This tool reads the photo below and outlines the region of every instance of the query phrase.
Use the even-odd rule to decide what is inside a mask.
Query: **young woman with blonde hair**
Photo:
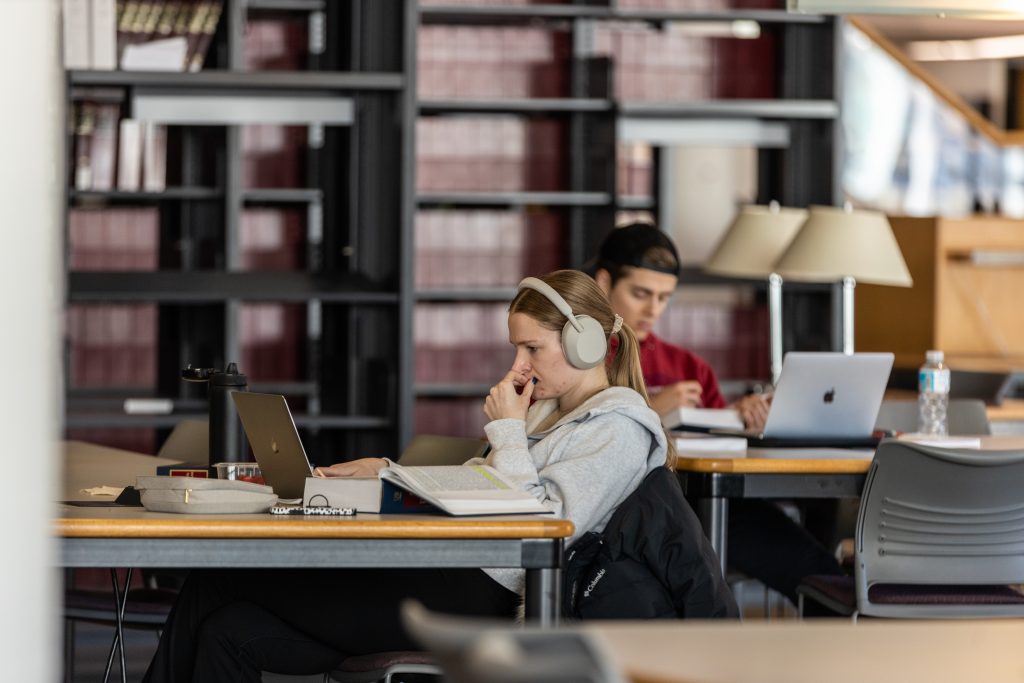
[[[509,307],[508,327],[515,355],[511,370],[490,390],[483,407],[490,420],[485,429],[491,448],[486,457],[468,462],[489,464],[576,527],[572,541],[589,531],[601,531],[619,505],[639,486],[648,473],[671,462],[674,453],[656,414],[649,408],[633,336],[591,278],[577,271],[557,271],[543,278],[526,278]],[[433,610],[468,615],[514,617],[525,585],[522,569],[443,569],[397,570],[346,570],[194,572],[186,582],[146,676],[146,681],[260,681],[260,672],[306,674],[330,670],[346,656],[415,648],[400,626],[397,607],[403,598],[414,597]],[[383,458],[366,458],[319,469],[323,476],[371,476],[389,463]],[[608,339],[615,335],[620,348],[609,368],[605,363]]]

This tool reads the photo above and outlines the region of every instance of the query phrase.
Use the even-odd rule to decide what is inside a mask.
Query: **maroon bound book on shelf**
[[[194,41],[190,38],[189,44],[192,49],[188,52],[188,70],[194,72],[200,71],[202,69],[222,12],[222,0],[209,0],[206,4],[207,9],[202,22],[197,22],[189,29],[195,29],[196,33]]]
[[[73,183],[76,190],[92,190],[92,168],[91,164],[92,144],[96,120],[96,105],[91,102],[82,102],[78,107],[76,116],[74,148],[74,172]]]
[[[91,166],[91,190],[104,191],[112,190],[115,185],[115,168],[120,107],[116,104],[97,104],[95,111],[95,126],[92,137],[90,166]]]

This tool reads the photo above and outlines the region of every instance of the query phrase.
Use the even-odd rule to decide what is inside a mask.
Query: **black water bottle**
[[[247,376],[239,373],[236,363],[229,363],[224,371],[211,373],[209,380],[209,463],[211,467],[218,462],[240,462],[246,460],[244,452],[244,439],[236,409],[230,394],[235,391],[247,391]]]

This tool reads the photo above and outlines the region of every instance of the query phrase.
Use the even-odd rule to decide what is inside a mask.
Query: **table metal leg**
[[[126,672],[123,630],[123,618],[127,596],[132,576],[132,568],[128,568],[122,591],[119,589],[116,568],[110,568],[115,604],[115,612],[116,630],[109,654],[104,675],[103,682],[107,683],[113,663],[115,652],[119,655],[120,671],[120,678],[122,683],[126,683]]]
[[[700,499],[700,517],[712,548],[716,553],[719,559],[723,576],[726,574],[727,560],[728,520],[728,499],[720,497]]]
[[[525,603],[525,617],[531,625],[543,627],[552,627],[558,625],[561,600],[560,596],[561,570],[554,568],[535,568],[526,570]]]

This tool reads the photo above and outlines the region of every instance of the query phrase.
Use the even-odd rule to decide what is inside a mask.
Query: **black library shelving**
[[[658,213],[661,200],[657,176],[650,197],[619,192],[616,150],[628,128],[630,141],[647,139],[653,148],[655,175],[664,143],[659,138],[666,127],[751,121],[783,131],[783,141],[757,145],[757,203],[777,201],[785,205],[835,204],[839,197],[834,175],[839,107],[835,83],[835,22],[829,16],[787,13],[781,1],[703,3],[716,8],[683,10],[639,8],[626,0],[602,0],[541,4],[503,4],[481,1],[476,5],[420,2],[420,28],[450,31],[491,31],[479,43],[497,40],[495,29],[542,29],[563,35],[568,46],[560,64],[557,55],[546,68],[565,71],[564,87],[558,92],[546,91],[533,97],[519,93],[453,93],[451,88],[423,89],[427,77],[420,73],[419,122],[471,117],[513,117],[525,122],[556,120],[567,130],[558,149],[566,162],[560,191],[534,192],[463,191],[431,188],[417,193],[415,200],[419,210],[473,211],[483,209],[556,212],[566,229],[557,264],[562,267],[581,267],[624,211]],[[640,27],[660,33],[672,25],[731,27],[737,23],[756,24],[771,46],[773,93],[769,96],[673,97],[670,89],[660,98],[636,99],[620,94],[616,78],[623,76],[623,64],[595,47],[595,32],[611,27]],[[834,310],[834,286],[803,285],[786,288],[786,348],[829,349],[837,343]],[[475,303],[483,307],[507,301],[513,292],[508,286],[443,286],[427,281],[419,285],[414,298],[422,306]],[[413,393],[423,403],[478,397],[486,387],[474,378],[419,379]],[[707,275],[698,268],[686,268],[680,286],[743,286],[765,299],[765,282],[731,280]],[[446,48],[453,53],[464,47],[460,44]],[[420,49],[428,47],[421,35]]]
[[[396,455],[412,433],[412,218],[417,6],[414,0],[224,0],[223,12],[201,72],[68,71],[66,80],[69,109],[81,102],[116,103],[123,116],[167,125],[167,189],[155,190],[68,190],[68,210],[112,206],[157,207],[159,220],[156,268],[67,270],[67,307],[148,306],[156,308],[156,366],[152,386],[75,387],[76,365],[89,359],[68,348],[65,428],[69,430],[157,430],[161,436],[180,419],[201,416],[202,388],[179,381],[179,370],[187,364],[218,367],[241,359],[241,316],[245,305],[287,305],[299,313],[292,322],[300,327],[297,369],[291,377],[260,378],[257,368],[249,368],[251,388],[288,394],[311,459],[323,463],[367,455]],[[295,186],[254,187],[243,182],[243,126],[266,124],[301,128],[305,141]],[[241,241],[243,212],[266,207],[298,212],[303,228],[296,264],[290,268],[245,263]],[[269,19],[289,20],[304,31],[307,43],[297,66],[250,69],[246,42],[250,21]],[[120,409],[121,399],[147,395],[171,400],[171,414],[131,415]],[[69,136],[69,168],[74,168],[74,131]]]

